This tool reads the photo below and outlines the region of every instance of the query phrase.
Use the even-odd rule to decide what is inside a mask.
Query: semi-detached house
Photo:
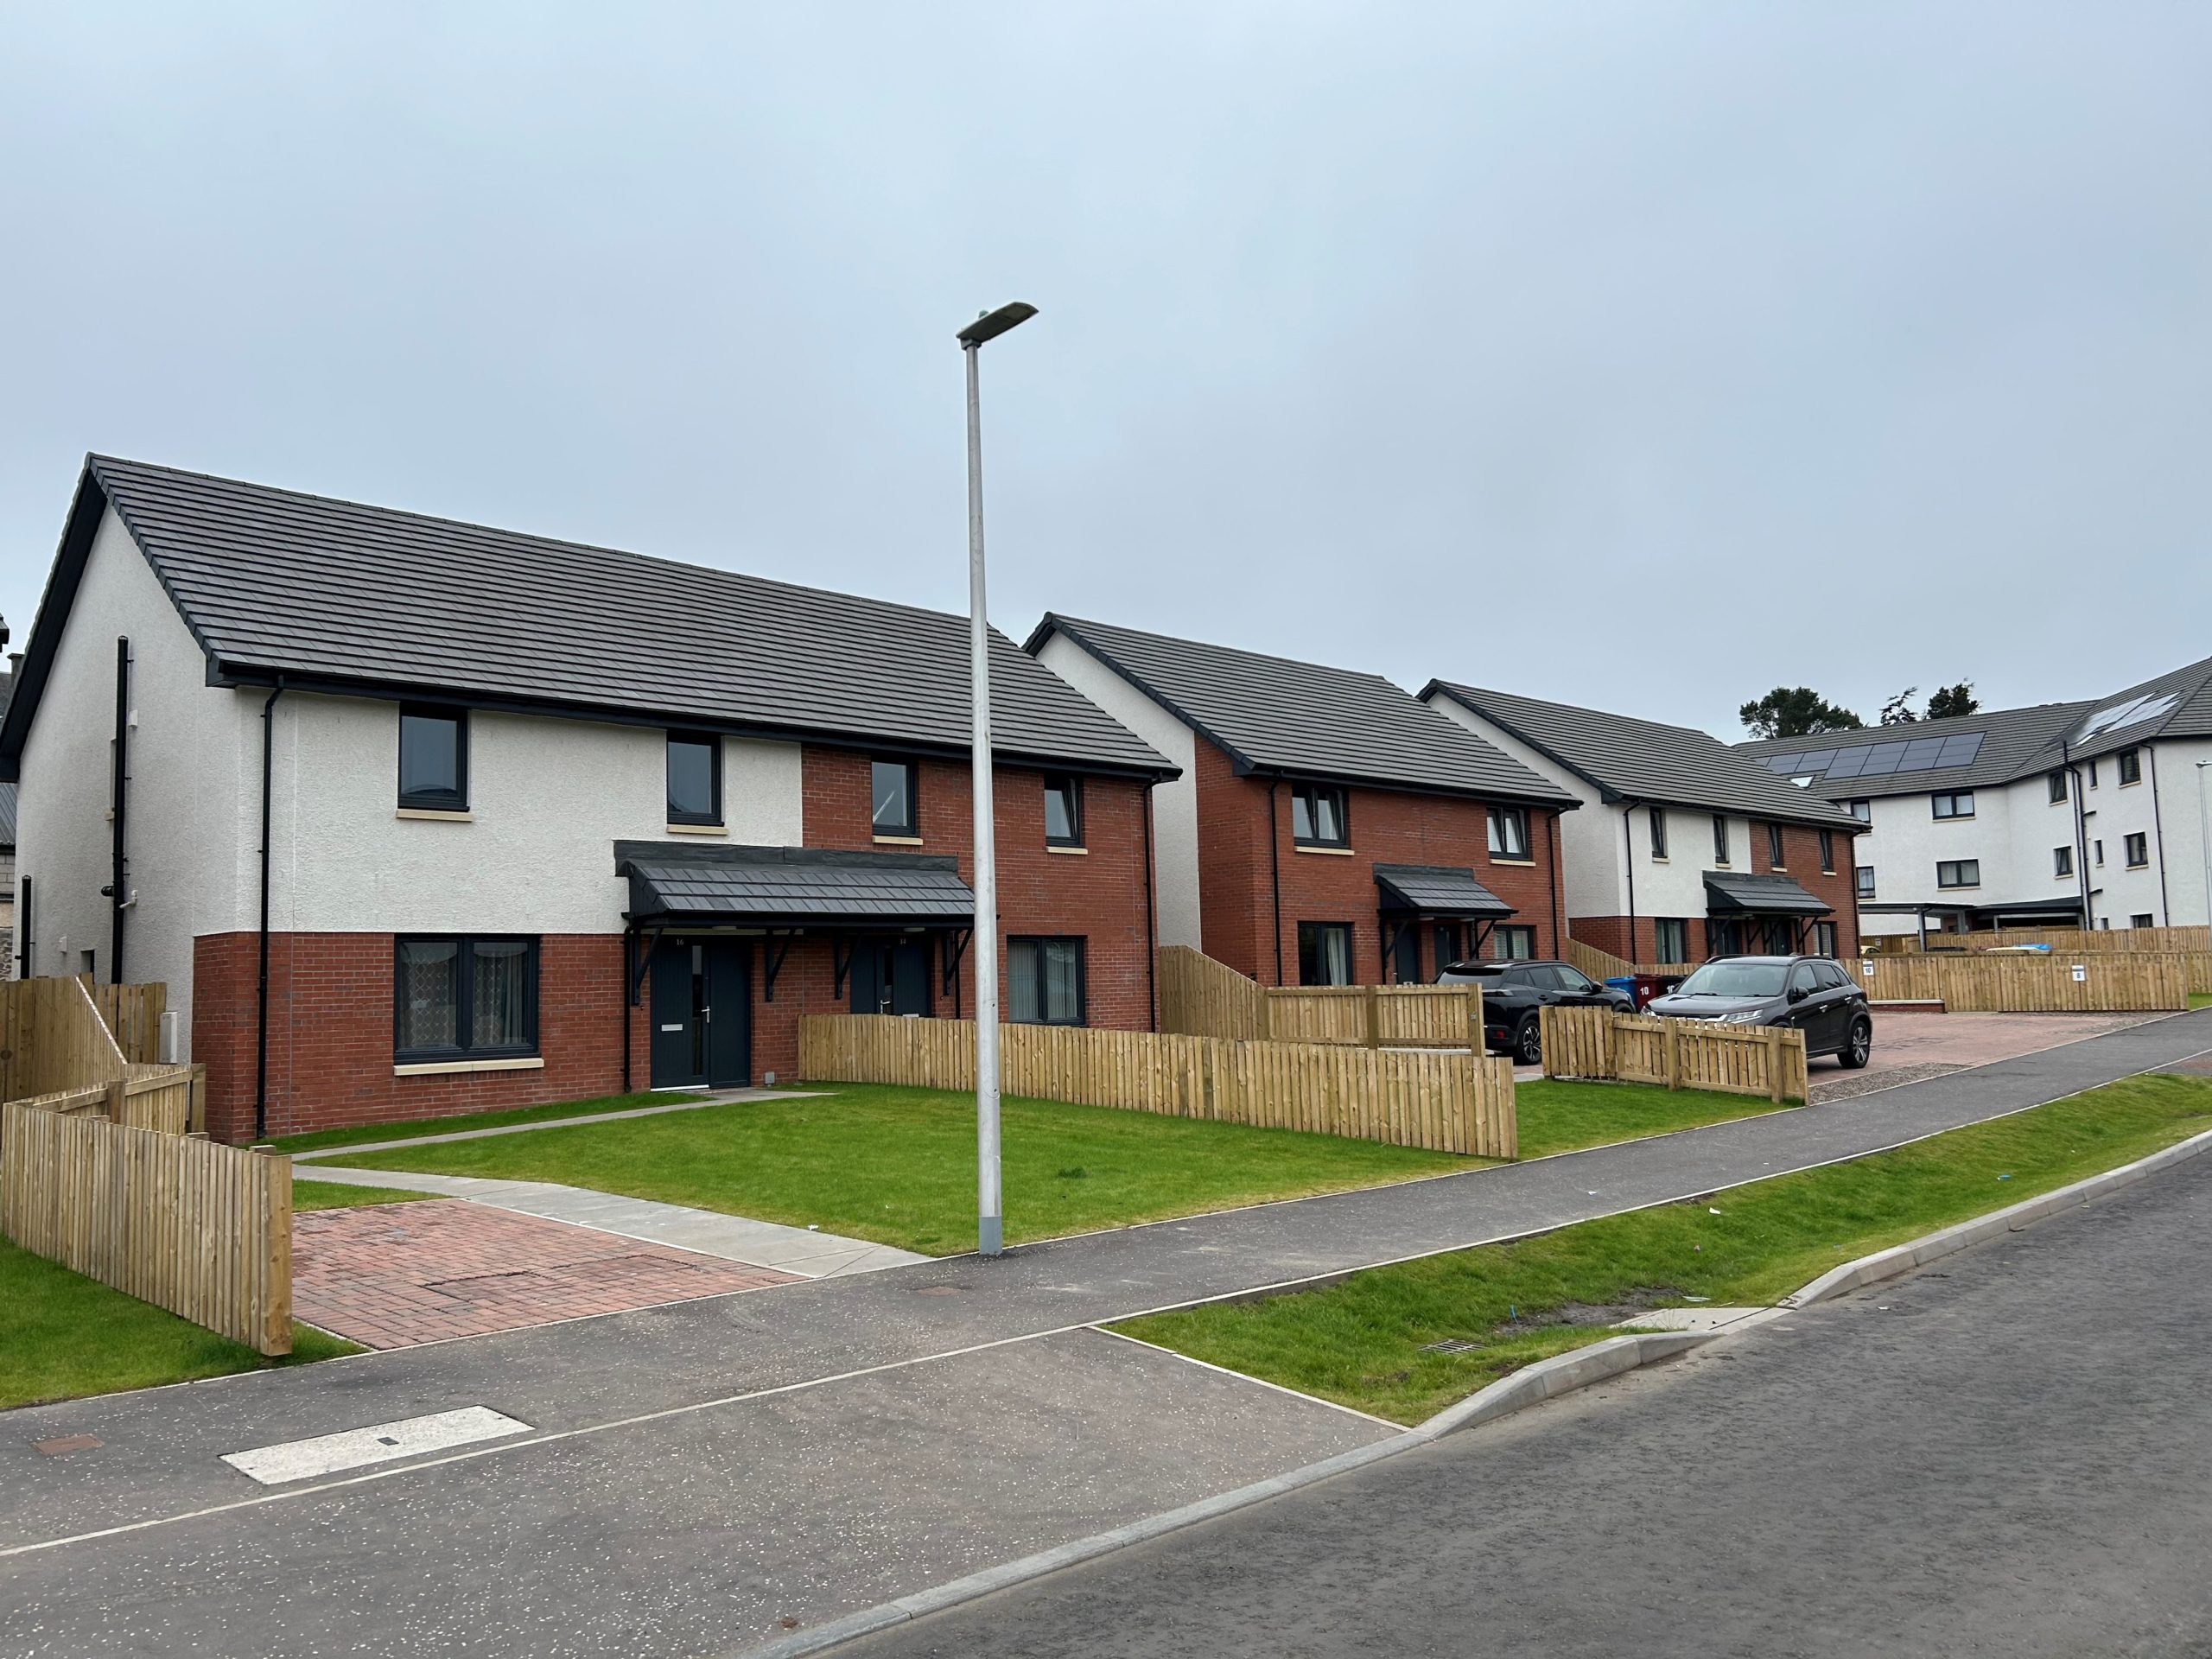
[[[1175,763],[1181,775],[1154,791],[1160,940],[1194,947],[1266,984],[1421,982],[1459,957],[1556,956],[1564,936],[1560,821],[1576,798],[1381,677],[1047,613],[1027,648]]]
[[[1565,826],[1567,911],[1573,938],[1632,961],[1675,963],[1745,952],[1850,954],[1859,948],[1852,896],[1853,834],[1863,826],[1846,811],[1700,730],[1438,680],[1421,695],[1436,709],[1578,798],[1584,807]]]
[[[746,575],[96,456],[85,467],[0,737],[0,775],[22,780],[16,923],[20,971],[165,982],[210,1077],[210,1127],[226,1138],[677,1085],[740,1084],[795,1071],[798,1015],[820,1009],[954,1014],[973,1007],[966,620]],[[1176,767],[1034,660],[995,635],[991,656],[1004,1008],[1010,1019],[1143,1028],[1153,1021],[1147,797]]]

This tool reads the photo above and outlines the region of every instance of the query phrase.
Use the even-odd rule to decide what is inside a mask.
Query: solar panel
[[[1783,774],[1791,773],[1798,770],[1798,762],[1802,757],[1796,754],[1781,754],[1770,757],[1768,764],[1773,772]]]
[[[1831,779],[1856,777],[1860,775],[1866,759],[1870,751],[1869,747],[1860,747],[1841,749],[1827,770],[1827,777]]]
[[[1907,746],[1900,741],[1872,745],[1867,749],[1860,770],[1860,776],[1886,775],[1897,771]]]
[[[1922,738],[1909,741],[1896,769],[1901,772],[1926,770],[1937,765],[1942,741],[1938,738]]]
[[[1799,764],[1789,769],[1793,772],[1817,772],[1824,770],[1831,764],[1838,751],[1832,747],[1806,753],[1797,758]]]
[[[1984,734],[1980,733],[1949,735],[1942,741],[1941,753],[1936,765],[1941,768],[1970,765],[1977,759],[1984,741]]]

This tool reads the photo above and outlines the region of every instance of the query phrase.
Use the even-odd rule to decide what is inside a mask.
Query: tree
[[[1971,682],[1963,680],[1955,685],[1940,688],[1929,699],[1925,717],[1930,721],[1970,715],[1978,711],[1980,706]]]
[[[1755,737],[1765,739],[1802,737],[1828,732],[1863,728],[1864,722],[1854,712],[1827,702],[1809,687],[1777,688],[1755,702],[1747,702],[1739,708],[1739,719]]]
[[[1879,715],[1879,723],[1884,727],[1917,722],[1922,717],[1911,706],[1911,700],[1917,691],[1917,686],[1909,686],[1886,702]]]

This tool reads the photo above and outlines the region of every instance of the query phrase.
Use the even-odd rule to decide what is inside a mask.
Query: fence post
[[[1680,1090],[1681,1086],[1680,1027],[1676,1020],[1669,1019],[1663,1021],[1662,1042],[1666,1086],[1671,1090]]]
[[[1478,1067],[1486,1056],[1486,1046],[1481,990],[1478,984],[1471,982],[1465,987],[1468,1022],[1468,1035],[1471,1056]]]
[[[1770,1101],[1779,1105],[1783,1097],[1783,1028],[1770,1026],[1763,1028],[1765,1045]]]
[[[120,1124],[125,1122],[126,1114],[125,1102],[127,1089],[127,1078],[118,1078],[107,1084],[107,1117],[111,1122]]]
[[[1371,1051],[1381,1047],[1381,1007],[1380,987],[1370,985],[1365,988],[1364,1007],[1365,1020],[1364,1046]]]

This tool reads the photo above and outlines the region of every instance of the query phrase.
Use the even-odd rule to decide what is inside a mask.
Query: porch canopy
[[[626,920],[641,928],[742,927],[826,929],[967,928],[973,920],[975,898],[950,856],[779,847],[691,847],[659,842],[616,842],[617,869],[630,883]]]
[[[1785,874],[1707,871],[1704,874],[1709,915],[1815,917],[1831,914],[1833,907]]]
[[[1379,864],[1373,867],[1382,914],[1395,918],[1494,921],[1514,914],[1514,908],[1478,882],[1471,868]]]

